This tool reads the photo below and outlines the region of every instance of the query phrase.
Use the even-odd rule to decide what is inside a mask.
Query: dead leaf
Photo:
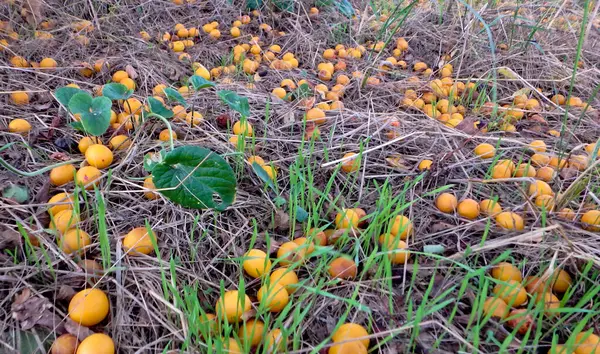
[[[42,111],[46,110],[52,106],[52,102],[46,102],[48,103],[40,104],[33,105],[33,108],[38,111]]]
[[[137,72],[136,71],[130,64],[126,65],[125,70],[131,79],[135,80],[138,76]]]
[[[21,243],[21,235],[20,233],[5,225],[0,225],[0,250],[7,248],[13,247]]]
[[[466,118],[457,125],[456,125],[455,129],[462,131],[467,134],[469,135],[473,135],[479,132],[479,131],[475,126],[476,118],[472,117],[466,117]]]
[[[29,288],[25,288],[22,292],[16,295],[14,301],[13,300],[13,305],[18,305],[22,304],[29,299],[31,295],[31,291]]]
[[[260,75],[258,74],[260,73],[256,73],[253,78],[254,80],[254,82],[258,82],[262,81],[262,79]]]
[[[59,300],[70,300],[75,294],[76,293],[74,289],[70,286],[65,285],[61,285],[56,295],[56,299]]]
[[[50,155],[50,157],[51,159],[61,161],[69,161],[71,158],[67,155],[65,153],[59,152],[55,152]]]
[[[352,228],[348,229],[337,229],[329,236],[327,244],[335,244],[344,234],[348,234],[350,236],[358,237],[361,235],[361,231],[359,229]]]
[[[273,227],[274,229],[278,229],[284,231],[284,230],[288,230],[290,226],[290,218],[288,214],[281,210],[276,210],[273,222]]]
[[[287,125],[292,123],[295,122],[295,115],[293,110],[290,110],[283,115],[283,123]]]
[[[560,170],[560,176],[565,180],[569,180],[575,178],[579,173],[579,171],[577,169],[565,167]]]
[[[32,297],[29,289],[25,289],[15,300],[11,306],[12,318],[20,322],[21,329],[26,330],[30,329],[37,325],[54,330],[60,334],[64,333],[64,327],[60,317],[49,310],[53,307],[48,299],[41,297]],[[26,290],[30,293],[27,294]]]
[[[79,341],[82,341],[89,336],[95,333],[92,331],[87,327],[81,325],[75,322],[69,318],[67,318],[64,323],[64,327],[65,331],[77,337]]]
[[[442,222],[438,222],[431,224],[430,229],[432,233],[436,233],[441,231],[450,229],[455,226],[448,223]]]
[[[49,194],[50,182],[49,180],[50,179],[46,180],[43,186],[38,190],[34,199],[36,203],[46,203],[49,199]]]
[[[42,1],[38,0],[26,0],[24,6],[24,8],[27,10],[28,14],[26,17],[26,21],[31,25],[36,26],[42,18]]]
[[[527,118],[527,120],[528,120],[539,123],[547,125],[548,124],[546,120],[539,114],[534,114]]]
[[[393,154],[388,157],[385,158],[389,166],[405,170],[409,170],[410,168],[408,165],[408,161],[401,155],[397,154]]]

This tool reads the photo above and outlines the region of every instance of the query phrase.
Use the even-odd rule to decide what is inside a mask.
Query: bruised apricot
[[[84,166],[77,171],[76,176],[76,183],[81,186],[88,190],[93,189],[95,185],[97,185],[99,177],[100,179],[101,174],[100,170],[93,166]]]
[[[278,283],[273,284],[264,285],[258,290],[257,294],[257,298],[261,305],[267,310],[273,312],[281,312],[289,302],[289,295],[287,291],[284,286]]]
[[[60,336],[54,341],[50,350],[50,354],[75,354],[76,351],[79,344],[77,337],[71,334],[67,333]]]
[[[64,253],[70,254],[75,252],[79,253],[87,246],[91,245],[91,238],[88,233],[84,231],[77,228],[73,228],[66,231],[60,238],[60,246]]]
[[[138,227],[131,230],[124,238],[122,242],[123,249],[125,253],[131,256],[138,256],[143,254],[146,255],[151,253],[154,249],[152,238],[156,237],[156,233],[153,231],[153,237],[151,238],[146,227]]]
[[[75,323],[80,324],[87,327],[96,325],[104,320],[108,314],[109,310],[109,301],[107,295],[99,289],[94,288],[92,289],[86,289],[76,293],[70,301],[68,308],[69,316]]]
[[[437,208],[441,211],[445,213],[452,213],[456,210],[458,203],[457,199],[453,194],[447,193],[441,193],[436,199],[435,204]]]
[[[74,176],[76,171],[74,165],[70,164],[54,167],[50,172],[49,180],[52,185],[57,186],[61,186],[74,180]]]
[[[332,335],[332,342],[359,342],[366,348],[368,348],[370,341],[368,337],[369,335],[366,329],[362,326],[358,324],[354,323],[345,323],[338,328]]]
[[[524,222],[523,218],[519,215],[515,213],[511,212],[502,212],[495,216],[495,220],[498,226],[505,229],[510,230],[524,230]]]
[[[533,318],[527,309],[515,309],[510,312],[505,320],[508,326],[516,330],[520,334],[525,334],[534,326]]]
[[[225,320],[231,323],[239,322],[243,314],[251,309],[251,300],[243,291],[231,290],[232,291],[227,291],[220,297],[215,306],[217,317],[218,318]]]
[[[88,164],[97,168],[102,169],[108,167],[113,161],[113,154],[111,150],[107,147],[103,145],[99,144],[95,144],[88,147],[85,153],[86,160]]]
[[[506,262],[502,262],[496,265],[495,265],[491,272],[492,278],[502,281],[506,281],[513,280],[518,282],[522,282],[522,276],[520,270],[516,267],[510,263]]]
[[[340,256],[331,262],[328,267],[328,272],[332,278],[336,278],[350,280],[355,278],[357,274],[357,266],[355,262],[351,258],[347,256]]]
[[[523,304],[527,301],[527,292],[518,281],[512,280],[508,280],[504,282],[497,284],[493,289],[493,293],[506,302],[509,306],[517,307]]]
[[[244,254],[243,261],[243,267],[247,274],[254,278],[258,278],[264,275],[269,273],[271,266],[271,262],[268,258],[267,254],[263,251],[256,249],[252,249]]]
[[[485,315],[502,319],[506,318],[510,309],[504,300],[500,298],[494,297],[488,297],[484,302],[482,306],[483,312]]]

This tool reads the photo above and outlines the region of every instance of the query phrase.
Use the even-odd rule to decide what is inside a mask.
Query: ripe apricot
[[[345,323],[338,328],[332,335],[332,341],[335,342],[359,342],[366,348],[368,348],[370,341],[368,337],[369,335],[366,329],[362,326],[358,324],[354,323]],[[353,341],[351,339],[356,339]]]
[[[497,164],[492,168],[492,178],[495,179],[511,178],[514,172],[515,168],[515,166],[513,162],[509,160],[499,160]]]
[[[239,322],[243,314],[251,309],[251,300],[243,291],[231,290],[224,293],[217,302],[215,306],[217,318],[223,319],[231,323]]]
[[[557,293],[565,293],[572,284],[572,279],[570,275],[565,271],[561,269],[556,269],[551,277],[549,281],[552,285],[552,290]]]
[[[504,300],[500,298],[494,297],[488,297],[484,302],[482,306],[483,312],[486,316],[488,315],[492,317],[503,319],[507,316],[510,309]]]
[[[283,336],[282,330],[275,328],[268,333],[264,343],[264,347],[268,349],[270,353],[281,353],[286,352],[287,343],[288,339]]]
[[[326,233],[315,228],[311,228],[306,234],[306,238],[313,241],[316,245],[322,246],[326,246],[327,244],[327,237]],[[361,218],[367,215],[360,216],[360,212],[356,209],[360,209],[355,207],[354,211],[358,214],[360,218]]]
[[[556,175],[556,171],[552,167],[546,166],[545,166],[538,169],[535,177],[540,180],[545,182],[549,182],[553,180]]]
[[[134,98],[129,98],[124,101],[123,106],[124,111],[129,114],[139,114],[143,108],[143,104],[138,99]]]
[[[80,140],[78,144],[78,148],[81,153],[84,154],[86,153],[87,149],[91,146],[95,144],[99,144],[101,145],[103,144],[100,138],[98,137],[90,137],[86,136],[81,139]]]
[[[547,147],[546,146],[545,142],[541,140],[533,140],[528,146],[530,149],[536,152],[540,152],[541,153],[546,152]]]
[[[536,153],[531,156],[530,160],[532,164],[533,165],[539,167],[547,166],[548,165],[550,161],[550,157],[546,156],[548,155],[540,154]]]
[[[285,89],[281,87],[277,87],[272,90],[272,95],[280,99],[285,99],[287,94],[286,90]]]
[[[125,253],[131,256],[139,256],[143,254],[147,255],[151,253],[154,249],[154,247],[152,239],[148,233],[147,227],[138,227],[133,229],[128,233],[125,236],[122,242],[123,249]],[[153,232],[153,236],[157,237],[156,232]]]
[[[271,262],[268,258],[267,254],[263,251],[256,249],[252,249],[244,254],[243,261],[243,267],[247,274],[254,278],[258,278],[264,275],[269,273],[271,266]]]
[[[233,126],[233,133],[237,135],[250,136],[254,135],[253,134],[253,128],[251,124],[247,121],[241,122],[243,121],[237,121]]]
[[[31,129],[31,124],[27,121],[24,119],[17,118],[10,121],[8,128],[9,128],[9,131],[13,133],[24,134],[28,133]]]
[[[481,212],[486,215],[489,216],[495,215],[501,212],[502,212],[502,208],[499,202],[491,199],[484,199],[486,200],[482,200],[479,204]]]
[[[278,283],[273,284],[264,285],[258,290],[257,294],[257,298],[261,305],[267,310],[273,312],[281,312],[289,302],[289,295],[287,291],[284,286]]]
[[[540,195],[536,197],[535,201],[535,205],[539,208],[544,210],[548,212],[553,211],[553,210],[555,206],[555,201],[553,196],[549,195]]]
[[[297,289],[297,285],[299,281],[298,277],[295,271],[289,268],[283,267],[278,268],[272,272],[269,279],[271,284],[279,284],[283,286],[290,295],[294,293]]]
[[[528,194],[529,196],[550,195],[554,195],[554,194],[550,186],[545,182],[540,180],[536,180],[535,182],[531,183],[528,190]]]
[[[343,343],[333,345],[328,349],[328,354],[367,354],[367,349],[361,342],[355,341]]]
[[[477,145],[475,149],[474,150],[474,154],[483,159],[489,159],[494,157],[496,149],[493,145],[486,143],[482,143],[478,145]]]
[[[561,218],[573,221],[575,220],[576,216],[575,212],[572,209],[568,208],[563,208],[556,214]]]
[[[277,257],[280,264],[284,265],[288,265],[294,262],[298,262],[303,260],[307,253],[306,249],[299,249],[299,245],[293,241],[289,241],[284,243],[279,246],[277,253]]]
[[[351,258],[347,256],[340,256],[331,262],[328,267],[328,272],[332,278],[336,278],[350,280],[355,278],[357,274],[357,266],[355,262]]]
[[[337,213],[335,220],[335,224],[337,229],[357,228],[360,220],[359,216],[354,209],[344,209],[339,213]]]
[[[430,170],[431,167],[433,163],[433,161],[428,159],[424,159],[419,162],[418,168],[420,171],[429,170]]]
[[[506,282],[506,281],[513,280],[518,282],[522,282],[522,276],[520,270],[515,266],[510,263],[506,262],[502,262],[493,267],[491,274],[494,279]]]
[[[79,253],[87,246],[91,245],[91,238],[88,233],[84,231],[77,228],[73,228],[68,230],[64,233],[60,239],[60,246],[64,253],[70,254],[75,252]]]
[[[393,219],[390,230],[390,234],[403,240],[407,239],[408,235],[412,233],[413,225],[411,220],[407,217],[403,215],[398,215]]]
[[[156,189],[156,188],[153,182],[153,176],[149,176],[144,179],[143,187],[146,189],[151,190],[144,192],[144,195],[147,199],[152,200],[156,199],[159,197],[157,193],[151,191]]]
[[[171,136],[172,141],[173,140],[177,140],[177,134],[174,130],[170,133],[168,129],[163,129],[159,134],[159,140],[164,141],[169,141]]]
[[[540,277],[534,276],[528,276],[523,283],[525,286],[526,291],[530,294],[533,295],[546,292],[548,289],[546,286],[546,282],[541,279]]]
[[[306,255],[310,255],[314,250],[315,249],[314,242],[310,241],[305,237],[301,237],[294,239],[292,242],[298,245],[296,252],[297,254]]]
[[[575,354],[598,354],[600,350],[600,336],[597,335],[589,331],[585,332],[578,333],[575,337]]]
[[[263,322],[255,319],[251,319],[243,322],[238,331],[238,336],[242,341],[250,343],[251,346],[254,347],[258,346],[262,340],[265,333],[265,326]]]
[[[555,295],[548,291],[536,293],[535,298],[537,302],[543,302],[544,307],[546,316],[553,317],[557,315],[557,312],[553,311],[560,307],[560,301]]]
[[[79,344],[77,337],[71,334],[67,333],[60,336],[54,341],[50,350],[50,354],[75,354],[76,351]]]
[[[527,301],[527,292],[518,281],[512,280],[508,280],[504,282],[497,284],[493,289],[493,293],[500,298],[506,302],[509,306],[517,307],[523,304]]]
[[[558,156],[551,156],[549,161],[549,165],[555,168],[564,168],[567,164],[567,160],[565,156],[560,157]]]
[[[480,213],[480,206],[475,200],[471,199],[465,199],[458,204],[457,209],[458,214],[465,218],[472,220],[478,217]]]
[[[390,234],[382,234],[379,238],[379,243],[383,246],[385,251],[390,251],[386,253],[392,264],[405,264],[407,259],[410,257],[410,252],[406,249],[408,249],[408,245],[397,236],[394,236]]]
[[[441,211],[445,213],[452,213],[456,210],[458,203],[457,199],[453,194],[447,193],[441,193],[436,199],[435,204],[437,208]]]
[[[306,112],[306,119],[307,121],[311,121],[318,125],[322,124],[326,122],[326,116],[324,111],[319,108],[312,108]]]
[[[68,209],[59,212],[55,215],[50,224],[51,228],[57,231],[62,234],[70,228],[76,225],[80,220],[79,215],[73,210]]]
[[[86,149],[85,155],[87,163],[90,165],[100,169],[108,167],[112,163],[113,159],[113,154],[111,150],[107,147],[103,145],[99,144],[93,144]]]
[[[516,168],[514,173],[515,177],[536,177],[536,173],[537,173],[536,169],[534,167],[527,163],[520,163]]]
[[[98,179],[100,178],[101,174],[100,170],[93,166],[84,166],[77,171],[75,179],[76,183],[81,186],[85,186],[85,189],[90,190],[94,188],[94,186],[98,184]]]
[[[510,230],[524,230],[524,222],[523,218],[519,215],[515,213],[511,212],[502,212],[495,216],[495,220],[498,226],[505,229]]]
[[[120,83],[120,81],[124,79],[129,78],[129,76],[127,72],[123,70],[119,70],[114,73],[112,77],[112,81],[116,83]]]
[[[76,354],[95,354],[99,353],[106,354],[115,354],[115,348],[113,340],[108,336],[102,333],[94,333],[83,340],[79,345]]]
[[[93,326],[103,321],[109,313],[109,301],[107,295],[102,291],[96,288],[91,289],[87,289],[77,292],[70,301],[68,308],[69,316],[74,322],[88,327]]]
[[[185,118],[188,125],[193,126],[199,125],[202,121],[203,120],[203,116],[200,112],[196,111],[192,111],[187,113]]]
[[[49,179],[51,184],[55,186],[61,186],[70,182],[74,180],[75,168],[72,164],[68,164],[53,168],[50,173]]]
[[[354,172],[358,170],[360,166],[360,158],[358,157],[356,153],[351,152],[344,154],[343,158],[347,158],[355,156],[357,156],[357,157],[342,162],[341,168],[344,172],[349,173]]]
[[[49,199],[48,204],[51,205],[48,210],[48,213],[53,216],[59,212],[63,210],[68,210],[73,209],[74,200],[72,196],[68,194],[63,192],[64,193],[59,193],[55,195]]]

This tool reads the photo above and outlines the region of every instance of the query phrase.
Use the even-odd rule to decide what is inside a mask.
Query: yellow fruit
[[[217,318],[225,320],[231,323],[239,322],[240,319],[243,314],[251,309],[251,299],[241,291],[232,290],[224,293],[215,306],[216,310]]]
[[[357,156],[358,157],[354,158],[342,162],[341,168],[344,172],[349,173],[357,171],[360,167],[360,159],[356,153],[350,152],[351,153],[346,153],[343,157],[343,158],[347,158],[355,156]]]
[[[174,52],[179,53],[184,51],[185,49],[185,45],[183,41],[175,41],[171,43],[170,42],[170,46],[173,51]]]
[[[263,322],[255,319],[251,319],[253,320],[244,321],[240,327],[238,331],[238,335],[240,339],[244,342],[248,342],[253,347],[258,346],[262,340],[265,333],[265,326]]]
[[[196,111],[192,111],[187,113],[185,118],[188,125],[192,126],[196,126],[200,124],[203,120],[203,116],[200,112]]]
[[[483,311],[486,316],[488,315],[492,317],[496,317],[502,319],[506,318],[510,309],[507,305],[505,301],[500,298],[490,297],[485,300],[482,306]]]
[[[566,156],[560,157],[556,156],[552,156],[549,161],[549,165],[555,168],[563,168],[567,165],[567,161]]]
[[[55,216],[59,212],[65,210],[72,210],[73,206],[74,200],[72,196],[66,193],[58,193],[49,199],[48,204],[51,205],[48,210],[48,212],[51,216]]]
[[[52,58],[43,58],[45,59],[41,60],[39,64],[40,68],[49,69],[53,69],[57,67],[57,62]]]
[[[407,217],[403,215],[397,215],[394,219],[391,226],[390,233],[392,235],[395,237],[399,237],[402,240],[406,240],[412,232],[413,226],[412,221]]]
[[[119,70],[114,73],[112,77],[112,81],[116,83],[120,83],[123,79],[129,78],[129,76],[127,72],[123,70]]]
[[[274,166],[268,165],[261,165],[262,168],[267,174],[271,180],[276,180],[277,176],[277,172]]]
[[[550,281],[552,285],[552,290],[557,293],[565,293],[572,284],[572,279],[570,275],[565,271],[561,269],[557,269],[550,278],[549,282]]]
[[[537,172],[535,168],[529,164],[525,163],[520,163],[517,167],[514,173],[515,178],[516,177],[536,177]]]
[[[419,162],[418,168],[420,171],[429,170],[430,170],[431,167],[434,161],[426,159]]]
[[[115,135],[109,142],[109,147],[113,150],[126,150],[131,145],[131,141],[129,137],[125,135]]]
[[[384,247],[384,251],[389,251],[385,253],[387,253],[388,257],[393,264],[405,264],[406,260],[410,257],[410,252],[406,250],[408,249],[408,245],[397,236],[394,236],[390,234],[382,234],[379,238],[379,243]]]
[[[10,60],[11,64],[15,67],[25,68],[29,66],[29,65],[28,61],[24,58],[19,56],[13,56]]]
[[[268,333],[264,343],[264,347],[269,349],[269,353],[282,353],[286,352],[287,342],[287,338],[284,337],[281,330],[276,328],[272,330]]]
[[[221,34],[219,30],[218,29],[214,29],[210,31],[209,35],[212,39],[216,40],[220,38]]]
[[[511,280],[517,281],[518,282],[522,282],[522,276],[520,270],[516,267],[510,263],[506,262],[503,262],[498,264],[492,269],[491,274],[493,278],[505,282]]]
[[[457,199],[453,194],[447,193],[441,193],[436,199],[435,204],[437,208],[441,211],[445,213],[452,213],[456,210],[458,203]]]
[[[29,102],[29,95],[27,92],[23,91],[15,91],[10,94],[10,99],[13,104],[18,106],[23,105],[27,105]]]
[[[278,88],[274,88],[272,92],[272,95],[279,98],[280,99],[285,99],[287,93],[285,89],[280,87],[276,87]]]
[[[115,354],[115,348],[113,340],[108,336],[102,333],[94,333],[83,340],[79,345],[76,354]]]
[[[511,212],[500,212],[495,218],[497,225],[502,228],[509,230],[524,230],[524,222],[523,218],[519,215],[515,213]]]
[[[280,267],[273,271],[270,276],[270,284],[278,284],[284,287],[289,294],[293,294],[297,289],[297,285],[299,281],[297,274],[292,269],[284,267]]]
[[[70,254],[75,252],[80,253],[84,247],[88,246],[92,243],[89,234],[82,230],[75,228],[66,231],[60,240],[60,246],[64,253]]]
[[[254,135],[253,134],[253,128],[251,124],[247,121],[241,122],[243,121],[237,121],[233,126],[233,133],[237,135],[250,136]]]
[[[514,172],[515,168],[514,163],[511,162],[513,161],[505,160],[499,160],[497,164],[493,167],[492,172],[492,178],[495,179],[511,178]]]
[[[69,164],[57,167],[56,167],[51,170],[49,178],[52,185],[57,186],[61,186],[72,181],[73,181],[75,173],[75,168],[72,164]]]
[[[358,228],[360,218],[354,209],[343,209],[341,213],[336,214],[335,223],[337,229]]]
[[[79,151],[83,154],[85,154],[89,147],[95,144],[99,144],[102,145],[102,141],[97,137],[84,137],[79,141],[78,146]]]
[[[96,167],[90,166],[84,166],[77,171],[75,179],[76,183],[81,186],[85,186],[85,189],[90,190],[94,188],[94,186],[98,184],[98,180],[101,176],[101,172]]]
[[[534,140],[529,144],[529,148],[534,151],[536,152],[540,152],[541,153],[546,152],[547,147],[546,146],[545,142],[541,140]]]
[[[8,128],[9,128],[9,131],[13,133],[24,134],[28,133],[31,129],[31,125],[27,120],[18,118],[10,121]]]
[[[497,296],[503,300],[510,306],[517,307],[523,304],[527,301],[527,292],[518,281],[512,280],[507,281],[496,285],[493,289],[493,293]]]
[[[113,161],[113,154],[111,150],[107,147],[103,145],[99,144],[93,144],[87,148],[85,154],[86,160],[88,164],[97,168],[102,169],[108,167]]]
[[[125,78],[120,81],[120,84],[124,85],[128,90],[135,90],[136,86],[135,82],[133,79],[129,78]]]
[[[70,301],[68,308],[69,316],[75,323],[80,324],[87,327],[96,325],[104,320],[108,314],[109,310],[109,301],[107,295],[101,290],[95,288],[93,289],[86,289],[76,293]],[[81,346],[85,343],[82,342],[78,351],[81,350]]]
[[[546,155],[535,153],[537,154],[532,155],[530,159],[532,164],[538,167],[542,167],[548,165],[550,161],[550,157],[549,157]]]
[[[533,197],[541,195],[554,195],[554,194],[551,188],[546,182],[539,180],[538,180],[533,183],[530,184],[528,191],[528,195]]]
[[[575,338],[575,354],[600,354],[600,337],[594,333],[590,333],[590,331],[578,333]]]
[[[199,76],[205,79],[205,80],[209,80],[211,79],[211,75],[209,70],[205,67],[203,65],[199,64],[196,68],[194,74]]]
[[[536,197],[535,201],[535,205],[539,208],[546,211],[547,212],[553,211],[553,210],[555,206],[555,201],[553,196],[549,195],[540,195]]]
[[[319,108],[312,108],[306,112],[306,120],[314,122],[316,124],[322,124],[326,122],[326,116],[324,111]]]
[[[352,341],[352,342],[337,344],[331,346],[328,351],[328,354],[367,354],[367,349],[361,342],[357,341]]]
[[[581,222],[584,224],[584,228],[591,231],[600,231],[600,211],[596,210],[589,210],[583,214],[581,218]]]
[[[106,59],[100,59],[95,61],[93,67],[96,72],[101,72],[103,68],[109,68],[109,64],[107,63]]]
[[[347,256],[340,256],[331,262],[328,267],[328,273],[332,278],[336,278],[350,280],[355,278],[357,274],[357,266],[355,262],[351,258]]]
[[[267,310],[273,312],[281,312],[289,302],[289,295],[285,288],[281,284],[275,283],[276,284],[264,285],[258,290],[257,294],[257,298],[261,305]]]
[[[151,191],[156,189],[156,188],[153,182],[153,178],[152,176],[148,176],[148,177],[144,179],[143,187],[146,189],[151,190],[149,191],[144,192],[144,195],[147,199],[152,200],[156,199],[159,197],[157,193]]]
[[[50,354],[75,354],[76,351],[79,344],[77,337],[71,334],[63,334],[54,341],[50,350]]]
[[[359,342],[366,348],[368,348],[370,341],[368,337],[369,335],[367,331],[363,326],[353,323],[345,323],[338,328],[332,335],[332,342]],[[353,338],[356,341],[352,341]]]
[[[161,131],[159,135],[159,140],[164,141],[169,141],[171,136],[172,141],[173,140],[177,140],[177,135],[175,131],[171,131],[173,132],[170,134],[168,129],[165,129]]]
[[[551,101],[558,105],[563,105],[566,103],[566,99],[564,95],[559,94],[555,94],[557,95],[552,96]]]
[[[539,168],[536,172],[536,173],[535,177],[540,180],[546,182],[550,182],[555,177],[556,173],[555,169],[552,169],[554,168],[547,166],[546,166]]]
[[[247,274],[254,278],[258,278],[264,275],[269,273],[271,266],[271,262],[265,252],[257,249],[252,249],[244,254],[243,261],[243,267]]]
[[[458,204],[457,209],[458,214],[465,218],[472,220],[478,217],[480,213],[480,207],[478,203],[472,199],[465,199]]]
[[[147,255],[154,251],[154,245],[152,239],[158,237],[157,233],[153,231],[153,237],[150,236],[146,227],[138,227],[131,230],[124,238],[122,242],[123,249],[125,253],[131,256]],[[155,242],[159,242],[156,239]]]
[[[501,212],[502,212],[502,208],[499,202],[495,201],[491,199],[484,199],[486,200],[482,200],[479,204],[481,212],[486,215],[489,216],[495,215]]]
[[[142,103],[137,99],[135,98],[128,98],[123,104],[123,108],[126,113],[131,114],[139,114],[141,110],[143,107]]]
[[[236,38],[240,36],[241,34],[241,30],[237,27],[233,27],[230,29],[230,33],[233,38]]]

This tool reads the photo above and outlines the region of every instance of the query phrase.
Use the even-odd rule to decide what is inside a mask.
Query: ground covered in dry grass
[[[57,336],[70,333],[82,341],[95,332],[109,335],[119,353],[192,352],[231,352],[360,353],[548,352],[565,343],[565,353],[600,353],[595,335],[600,335],[600,237],[598,161],[600,56],[598,4],[571,1],[482,4],[477,2],[352,3],[356,16],[346,17],[334,4],[295,2],[288,13],[270,2],[254,14],[236,2],[90,1],[73,2],[5,1],[0,6],[0,98],[0,158],[0,190],[0,352],[47,352]],[[126,135],[132,143],[114,151],[114,161],[103,172],[95,189],[83,189],[71,181],[58,186],[49,182],[49,171],[22,176],[7,169],[7,163],[21,171],[33,172],[72,159],[76,170],[89,164],[76,145],[86,134],[71,127],[74,117],[55,100],[56,89],[72,83],[96,95],[122,69],[135,83],[134,97],[144,103],[159,83],[178,90],[186,97],[186,112],[199,111],[204,119],[194,126],[184,118],[169,120],[177,137],[174,146],[201,146],[222,155],[236,173],[236,201],[224,211],[187,209],[159,194],[149,195],[143,156],[170,147],[158,136],[167,126],[157,119],[131,121],[125,112],[101,137],[106,146],[115,135]],[[255,296],[266,280],[251,278],[241,266],[250,248],[266,251],[274,269],[284,264],[297,273],[300,282],[282,311],[271,311]],[[67,252],[61,245],[61,233],[52,228],[48,199],[60,192],[73,193],[78,201],[79,227],[90,235],[90,243],[78,252]],[[237,333],[243,321],[213,325],[204,315],[214,313],[216,301],[226,290],[244,291],[252,303],[243,320],[254,318],[266,324],[255,347]],[[70,298],[84,288],[98,288],[109,296],[109,314],[97,324],[83,327],[68,316]],[[490,315],[488,298],[510,279],[491,273],[501,261],[515,265],[526,296],[523,301],[507,300],[510,313]],[[231,126],[242,118],[216,97],[219,90],[230,90],[248,99],[253,136],[235,135]],[[123,248],[124,236],[135,227],[151,227],[157,241],[145,255],[131,255]],[[358,323],[368,331],[368,346],[333,346],[332,333],[345,322]],[[476,216],[452,205],[446,213],[435,200],[444,192],[475,201]],[[283,256],[278,252],[286,242],[305,236],[311,241],[322,230],[329,242],[308,251],[302,245]],[[207,67],[216,86],[201,90],[183,89],[198,65]],[[355,276],[332,277],[330,263],[343,254],[356,264]],[[178,23],[198,31],[182,52],[174,52]],[[485,199],[493,199],[510,216],[505,222],[476,204]],[[378,242],[380,234],[402,235],[406,248]],[[286,88],[284,100],[274,94],[285,78],[308,91]],[[32,127],[23,133],[8,127],[15,118],[25,119]],[[231,35],[232,22],[250,16],[237,39]],[[398,214],[410,220],[410,229],[392,230]],[[285,343],[277,347],[267,345],[274,330],[280,330]],[[481,143],[491,144],[493,157],[479,155],[473,150]],[[565,289],[558,289],[555,275],[561,268],[569,278]],[[218,21],[219,39],[204,32],[203,26]],[[548,284],[541,292],[529,287],[532,275]],[[344,217],[353,207],[364,210],[361,220]],[[35,66],[50,56],[57,67],[43,70]],[[241,58],[234,46],[260,47],[255,56],[249,49]],[[262,156],[267,168],[247,163],[250,156]],[[292,53],[299,67],[286,67],[285,53]],[[545,150],[531,148],[533,140],[544,141]],[[530,187],[546,180],[548,192]],[[126,108],[115,101],[112,108],[118,115]],[[313,120],[314,106],[326,117]],[[169,109],[179,104],[162,96]],[[244,57],[255,60],[257,68],[244,63]],[[27,92],[28,103],[14,93]],[[333,71],[318,65],[330,61]]]

